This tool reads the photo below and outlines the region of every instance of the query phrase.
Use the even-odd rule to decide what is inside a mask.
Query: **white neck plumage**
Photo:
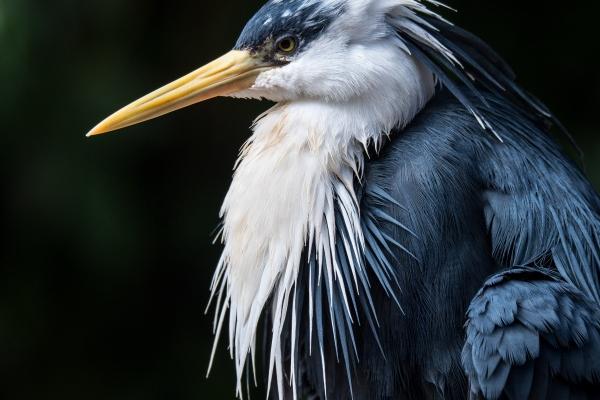
[[[229,337],[231,354],[236,363],[239,396],[241,392],[242,374],[249,354],[254,358],[257,325],[266,305],[270,301],[273,330],[270,354],[269,378],[275,374],[280,395],[284,384],[282,362],[282,338],[280,334],[290,302],[295,295],[295,283],[303,261],[302,256],[307,248],[316,255],[323,279],[328,279],[331,285],[344,285],[335,262],[334,248],[336,231],[334,212],[336,208],[343,210],[345,229],[352,234],[348,244],[357,257],[362,253],[363,242],[353,178],[361,175],[365,147],[371,144],[378,146],[392,129],[407,124],[433,95],[434,85],[432,76],[410,58],[406,56],[405,71],[395,82],[384,82],[376,98],[361,98],[340,104],[308,100],[280,103],[265,113],[255,122],[253,135],[242,149],[232,184],[222,207],[224,250],[214,278],[211,290],[216,300],[215,330],[218,338],[229,308]]]

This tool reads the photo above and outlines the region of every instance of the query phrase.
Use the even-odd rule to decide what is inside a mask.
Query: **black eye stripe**
[[[252,49],[256,50],[267,44],[269,39],[281,37],[296,33],[297,39],[297,48],[301,43],[307,43],[311,41],[327,28],[330,24],[342,11],[342,7],[322,7],[322,3],[318,2],[306,6],[306,0],[288,0],[284,1],[270,1],[257,12],[249,21],[242,32],[236,44],[234,49]]]

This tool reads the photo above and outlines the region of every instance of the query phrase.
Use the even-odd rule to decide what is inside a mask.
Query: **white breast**
[[[333,213],[335,191],[341,181],[346,181],[348,190],[352,190],[353,173],[351,166],[360,163],[358,150],[348,147],[346,154],[347,159],[333,158],[323,150],[323,136],[315,127],[290,116],[295,106],[277,106],[257,122],[254,135],[246,145],[221,211],[224,222],[223,232],[224,250],[213,284],[213,291],[224,290],[226,303],[230,308],[229,328],[231,348],[240,375],[243,369],[247,354],[254,345],[256,329],[265,304],[273,293],[276,319],[283,322],[291,290],[298,274],[302,254],[309,240],[322,240],[321,230],[333,228],[333,219],[326,221],[325,216]],[[279,344],[275,342],[272,354],[274,363]]]

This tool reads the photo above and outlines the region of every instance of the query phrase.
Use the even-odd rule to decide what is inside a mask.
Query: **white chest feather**
[[[335,222],[333,215],[335,202],[345,202],[354,228],[358,227],[358,216],[353,189],[353,179],[362,162],[361,150],[357,142],[346,146],[345,150],[335,155],[326,150],[321,128],[292,117],[290,113],[304,112],[291,105],[279,105],[257,122],[254,135],[244,148],[232,184],[222,207],[224,251],[215,279],[213,290],[225,290],[225,304],[230,307],[229,328],[231,348],[240,375],[243,369],[247,354],[254,346],[257,325],[267,301],[273,299],[274,330],[281,329],[306,246],[311,245],[313,250],[330,259]],[[271,352],[274,370],[281,361],[279,335],[274,335]],[[313,107],[316,105],[306,104],[301,107]],[[359,236],[361,230],[355,229]]]

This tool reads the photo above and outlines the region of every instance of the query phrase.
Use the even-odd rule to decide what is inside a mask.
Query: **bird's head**
[[[389,104],[391,98],[397,100],[399,95],[416,97],[412,103],[422,105],[427,99],[425,94],[433,91],[433,77],[411,55],[399,35],[399,27],[403,24],[416,35],[425,35],[412,20],[422,13],[433,15],[421,2],[413,0],[270,0],[247,23],[232,51],[199,69],[159,89],[123,108],[97,125],[87,136],[104,133],[142,122],[208,99],[219,96],[268,99],[274,101],[317,101],[331,104],[352,103],[358,105]],[[407,100],[400,99],[396,103],[401,104]]]

